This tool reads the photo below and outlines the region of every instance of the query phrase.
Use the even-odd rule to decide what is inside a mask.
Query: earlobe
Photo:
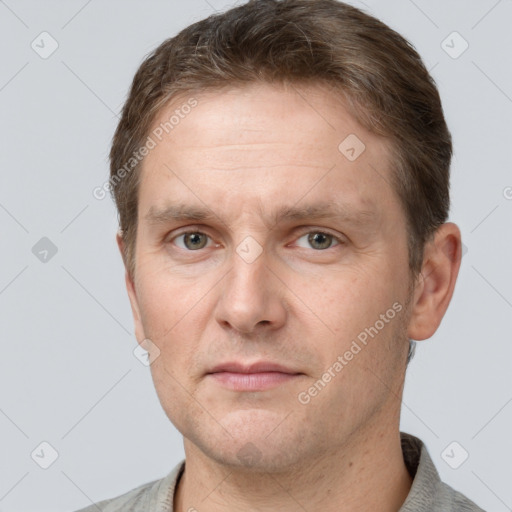
[[[135,333],[136,338],[139,344],[146,338],[141,319],[139,305],[134,281],[128,270],[126,263],[124,242],[120,233],[118,232],[116,236],[116,240],[122,257],[125,268],[125,284],[129,299],[134,323]]]
[[[439,227],[435,234],[434,239],[426,244],[424,252],[424,259],[421,272],[415,289],[407,335],[413,340],[423,340],[431,337],[437,330],[452,298],[461,262],[461,236],[459,228],[453,223],[445,223]]]

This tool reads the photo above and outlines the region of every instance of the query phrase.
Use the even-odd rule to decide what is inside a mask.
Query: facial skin
[[[409,338],[420,340],[430,337],[436,330],[451,299],[460,263],[460,232],[454,223],[443,224],[426,248],[422,273],[413,284],[409,274],[405,215],[391,184],[387,141],[366,131],[349,115],[341,100],[321,87],[252,85],[239,88],[193,95],[199,103],[144,160],[140,187],[135,276],[125,275],[139,343],[148,338],[161,351],[150,367],[159,399],[170,420],[184,436],[187,467],[176,492],[175,511],[288,510],[398,510],[408,494],[412,482],[403,462],[399,434],[399,415]],[[253,391],[229,389],[209,373],[216,364],[235,360],[248,364],[262,360],[279,363],[299,374],[270,389]],[[398,303],[402,309],[341,368],[307,404],[300,403],[298,395],[310,388],[351,346],[352,342]],[[348,217],[273,218],[283,208],[303,208],[310,205],[342,206]],[[157,213],[173,205],[206,210],[211,218],[175,220]],[[352,162],[337,147],[351,133],[365,143],[365,151]],[[187,98],[170,103],[155,120],[155,126],[166,121]],[[198,233],[187,238],[183,232]]]

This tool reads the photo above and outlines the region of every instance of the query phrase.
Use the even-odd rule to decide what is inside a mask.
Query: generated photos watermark
[[[155,128],[147,138],[144,144],[134,151],[124,166],[119,169],[106,181],[100,186],[95,187],[92,192],[95,199],[99,200],[103,200],[111,190],[113,190],[126,176],[130,174],[137,165],[163,140],[164,136],[170,133],[198,104],[197,98],[189,98],[187,102],[182,104],[180,108],[175,109],[169,120],[161,123]]]
[[[301,404],[306,405],[324,389],[329,382],[339,374],[342,370],[367,344],[372,339],[399,313],[403,310],[402,303],[396,302],[384,313],[380,314],[379,319],[371,326],[366,328],[358,334],[356,338],[352,342],[349,349],[345,351],[343,355],[339,355],[336,360],[322,375],[315,383],[306,390],[302,391],[298,394],[298,400]]]

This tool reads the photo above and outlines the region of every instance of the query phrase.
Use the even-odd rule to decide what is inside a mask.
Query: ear
[[[415,340],[423,340],[431,337],[437,330],[452,298],[461,262],[461,234],[457,225],[450,222],[440,226],[435,233],[434,239],[425,244],[423,265],[415,287],[413,301],[411,305],[411,315],[408,330],[409,338]]]
[[[139,344],[146,338],[141,320],[140,310],[133,278],[129,275],[127,263],[125,257],[125,244],[119,231],[116,235],[116,241],[122,257],[125,268],[125,283],[131,307],[135,330],[135,336]]]

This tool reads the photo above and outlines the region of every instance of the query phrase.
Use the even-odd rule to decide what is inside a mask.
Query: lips
[[[276,363],[265,361],[260,361],[252,364],[237,362],[230,362],[222,363],[214,367],[206,376],[211,377],[216,383],[227,389],[234,391],[264,391],[292,381],[303,375],[295,370]]]
[[[207,373],[214,373],[225,372],[245,374],[251,374],[269,372],[277,372],[287,374],[298,374],[301,373],[276,363],[263,361],[259,361],[251,364],[246,364],[239,362],[230,362],[222,363],[216,366]]]

